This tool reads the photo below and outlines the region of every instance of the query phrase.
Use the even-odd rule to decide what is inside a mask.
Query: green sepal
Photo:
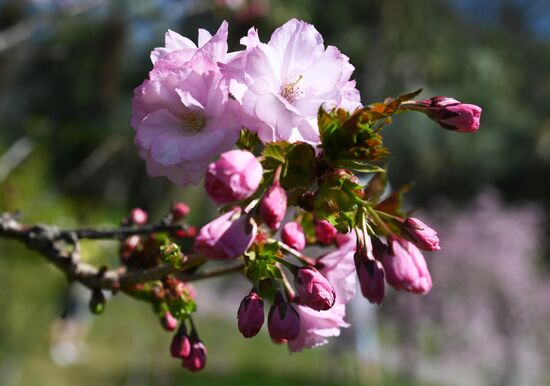
[[[252,152],[257,145],[261,143],[261,142],[257,134],[248,130],[243,128],[241,129],[239,138],[236,144],[238,148],[242,150],[246,150]]]

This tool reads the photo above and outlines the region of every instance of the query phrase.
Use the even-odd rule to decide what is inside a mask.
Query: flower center
[[[280,95],[284,98],[290,103],[292,103],[302,95],[303,93],[297,85],[303,77],[301,74],[296,80],[289,82],[286,79],[280,89]]]
[[[181,115],[183,125],[183,129],[187,131],[195,133],[201,131],[205,127],[206,123],[206,117],[199,113],[191,111],[189,111]]]

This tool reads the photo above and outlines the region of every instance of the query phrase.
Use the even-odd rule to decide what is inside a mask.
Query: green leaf
[[[361,173],[385,173],[385,169],[377,165],[367,162],[350,159],[343,159],[338,162],[340,166],[353,171]]]
[[[281,180],[281,183],[284,188],[288,190],[299,188],[307,189],[314,182],[315,178],[314,172],[315,168],[315,150],[311,145],[304,143],[297,143],[292,146],[286,155],[286,168]]]

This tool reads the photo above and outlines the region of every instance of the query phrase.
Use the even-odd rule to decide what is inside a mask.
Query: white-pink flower
[[[138,147],[140,156],[146,161],[148,173],[152,176],[165,176],[175,183],[182,186],[198,183],[204,174],[208,165],[215,156],[230,149],[237,141],[242,124],[238,104],[234,100],[229,98],[229,85],[219,69],[216,61],[227,53],[227,26],[224,21],[217,34],[208,40],[204,31],[200,39],[199,48],[187,39],[172,32],[167,33],[166,48],[154,50],[152,57],[155,65],[148,78],[135,91],[133,102],[133,113],[131,122],[136,132],[135,142]]]
[[[349,62],[348,57],[344,55],[334,46],[324,47],[322,36],[311,24],[293,19],[274,31],[268,44],[259,42],[256,32],[252,30],[241,42],[248,47],[245,52],[237,54],[222,70],[227,76],[232,77],[231,92],[241,104],[243,111],[251,118],[246,123],[248,129],[257,132],[263,142],[282,140],[293,142],[304,141],[315,144],[319,143],[319,132],[317,122],[318,109],[322,104],[327,108],[340,106],[352,110],[360,106],[359,95],[354,82],[349,80],[354,68]]]

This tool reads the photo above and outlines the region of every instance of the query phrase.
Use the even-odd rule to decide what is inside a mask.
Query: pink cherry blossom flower
[[[146,115],[134,125],[136,132],[135,142],[139,149],[140,156],[146,161],[148,173],[152,176],[166,176],[176,184],[184,186],[190,183],[196,184],[203,176],[212,158],[218,154],[231,148],[238,138],[241,126],[235,101],[229,98],[227,84],[220,72],[212,71],[201,73],[185,68],[180,68],[166,64],[157,66],[150,72],[150,79],[145,81],[136,91],[134,99],[140,100],[139,104]]]
[[[209,165],[205,179],[205,190],[215,203],[219,205],[248,198],[257,190],[263,175],[263,169],[260,163],[254,155],[248,151],[238,150],[232,150],[222,154],[218,160]]]
[[[243,111],[251,118],[246,124],[248,129],[257,132],[263,142],[282,140],[293,142],[303,141],[313,144],[319,144],[319,131],[317,123],[317,113],[321,105],[330,108],[341,106],[352,110],[360,105],[359,94],[355,89],[355,83],[349,80],[354,68],[349,62],[348,57],[344,55],[334,46],[324,47],[322,36],[312,25],[302,21],[292,19],[276,30],[267,44],[259,42],[253,29],[242,42],[247,46],[247,52],[239,54],[238,59],[222,70],[226,75],[232,77],[231,92],[242,105]],[[240,65],[239,71],[234,69]]]
[[[197,47],[188,39],[169,31],[166,40],[166,48],[156,49],[151,56],[155,65],[148,78],[135,90],[132,105],[133,109],[131,123],[136,132],[135,142],[138,148],[140,156],[146,161],[148,173],[152,176],[165,176],[178,185],[196,184],[201,179],[213,157],[231,148],[238,138],[242,124],[240,110],[237,102],[229,97],[229,84],[220,71],[217,63],[227,56],[227,23],[223,23],[216,35],[211,36],[205,31],[199,31],[199,46]]]

